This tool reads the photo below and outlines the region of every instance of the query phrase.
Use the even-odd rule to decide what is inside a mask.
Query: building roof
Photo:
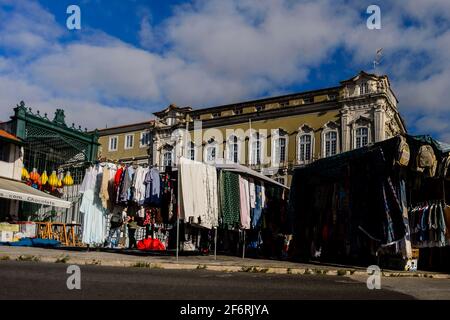
[[[162,110],[153,114],[159,118],[160,118],[164,117],[168,112],[172,111],[172,110],[180,113],[184,113],[192,111],[192,108],[190,107],[179,107],[172,103],[173,104],[171,104],[163,110]]]
[[[7,131],[0,129],[0,139],[5,140],[6,140],[9,142],[10,142],[18,144],[22,144],[23,142],[23,141],[14,135],[7,132]]]
[[[135,131],[142,130],[148,128],[152,125],[154,124],[154,120],[149,120],[144,122],[134,123],[118,126],[107,128],[99,129],[97,130],[99,135],[102,136],[113,134],[130,132],[131,131]]]
[[[330,87],[313,90],[305,91],[278,96],[275,96],[258,99],[244,101],[222,105],[203,108],[195,109],[190,112],[192,114],[198,114],[205,113],[217,110],[228,109],[235,107],[242,107],[251,106],[257,104],[263,104],[277,102],[281,100],[287,100],[294,99],[311,96],[311,97],[317,94],[336,93],[340,89],[339,85],[334,87]]]

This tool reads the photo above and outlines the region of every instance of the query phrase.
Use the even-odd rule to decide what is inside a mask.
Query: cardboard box
[[[6,231],[15,232],[19,232],[19,228],[20,228],[18,224],[0,223],[0,231]]]
[[[13,234],[15,234],[11,231],[0,231],[0,242],[12,242],[13,240]]]
[[[37,237],[36,236],[36,224],[31,222],[27,223],[20,224],[20,232],[24,234],[24,237],[33,238]]]

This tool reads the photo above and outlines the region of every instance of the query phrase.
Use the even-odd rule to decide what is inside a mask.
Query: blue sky
[[[207,0],[186,1],[164,0],[80,0],[27,0],[0,0],[0,120],[7,120],[15,104],[22,100],[35,109],[51,113],[59,106],[66,110],[68,121],[91,128],[118,125],[151,118],[152,112],[162,109],[170,103],[197,108],[338,85],[339,81],[349,78],[361,70],[372,71],[372,62],[376,49],[384,48],[384,58],[378,72],[388,74],[399,101],[399,108],[411,133],[429,133],[450,143],[450,0],[371,1],[351,0]],[[371,4],[377,4],[381,7],[382,30],[367,30],[365,9]],[[76,3],[82,10],[81,30],[71,31],[66,28],[66,7]]]

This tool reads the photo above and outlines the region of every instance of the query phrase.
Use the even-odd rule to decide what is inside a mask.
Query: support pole
[[[178,170],[177,193],[177,230],[176,249],[176,259],[177,263],[179,259],[179,224],[181,207],[180,200],[180,183],[181,185],[180,176],[180,167]]]
[[[246,239],[246,233],[244,228],[243,233],[243,248],[242,259],[245,259],[245,255]]]
[[[218,233],[218,229],[216,226],[215,231],[215,241],[214,256],[214,260],[217,260],[217,243]]]

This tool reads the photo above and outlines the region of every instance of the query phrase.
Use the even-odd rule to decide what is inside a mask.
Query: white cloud
[[[158,25],[153,25],[151,14],[144,10],[140,15],[140,28],[136,32],[140,48],[125,43],[111,35],[85,27],[77,40],[62,41],[68,32],[55,22],[54,17],[35,2],[25,1],[0,0],[0,4],[13,7],[12,13],[0,10],[0,49],[8,54],[0,59],[0,103],[8,108],[23,100],[52,110],[60,106],[67,110],[68,116],[89,127],[119,124],[151,117],[151,112],[161,109],[171,102],[181,105],[206,106],[237,101],[282,92],[291,85],[300,85],[308,81],[312,72],[321,71],[320,65],[330,62],[336,51],[345,49],[348,54],[348,65],[355,65],[354,72],[362,68],[369,69],[376,49],[384,47],[384,59],[380,70],[389,74],[400,102],[401,112],[409,119],[413,119],[412,128],[429,127],[441,138],[448,138],[450,129],[441,119],[449,119],[450,81],[450,2],[445,0],[394,2],[381,4],[382,30],[370,30],[366,28],[364,13],[368,5],[357,1],[306,0],[302,1],[278,0],[267,1],[253,0],[202,0],[176,7],[172,16]],[[318,75],[323,79],[335,75]],[[86,114],[103,115],[86,118]],[[3,107],[0,116],[6,117]],[[434,120],[426,119],[427,114]]]

